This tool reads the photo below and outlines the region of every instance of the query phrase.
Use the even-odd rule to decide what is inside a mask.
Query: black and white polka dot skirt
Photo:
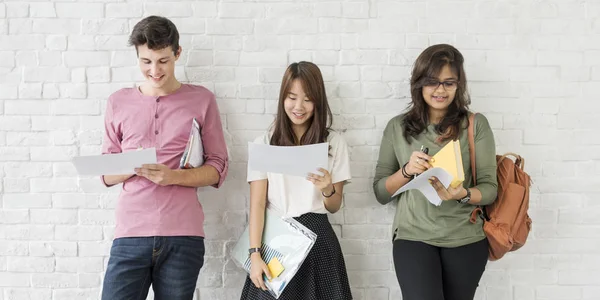
[[[345,263],[339,242],[328,219],[326,214],[308,213],[295,218],[299,222],[317,234],[316,241],[304,262],[294,277],[286,287],[278,300],[348,300],[352,299]],[[255,287],[249,277],[247,277],[241,296],[241,300],[273,300],[274,298],[267,292]]]

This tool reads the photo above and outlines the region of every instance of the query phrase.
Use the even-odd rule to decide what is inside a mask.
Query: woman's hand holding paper
[[[445,201],[452,200],[458,200],[466,196],[467,192],[465,188],[461,185],[460,185],[455,188],[451,187],[445,188],[441,181],[436,177],[430,177],[429,181],[438,194],[441,199]]]
[[[313,183],[323,194],[328,195],[333,193],[334,188],[332,183],[332,179],[330,174],[327,170],[323,168],[319,168],[319,171],[325,175],[321,176],[316,174],[310,173],[309,174],[307,179]]]

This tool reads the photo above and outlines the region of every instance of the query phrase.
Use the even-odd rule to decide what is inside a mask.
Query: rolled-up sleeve
[[[477,183],[476,187],[482,194],[480,205],[488,205],[494,202],[497,196],[498,183],[497,182],[497,168],[495,142],[493,132],[486,117],[481,114],[477,114],[475,124],[475,144],[477,179]]]
[[[114,121],[113,99],[109,98],[107,102],[104,119],[104,132],[101,150],[101,154],[122,153],[121,143],[122,139],[122,134],[120,128]],[[113,186],[107,184],[104,179],[104,175],[102,175],[101,178],[102,183],[107,187]]]
[[[377,201],[381,204],[386,204],[392,201],[391,195],[387,190],[385,184],[388,177],[392,175],[400,169],[399,163],[396,157],[393,142],[389,139],[394,135],[390,132],[394,130],[392,122],[390,120],[384,131],[380,147],[378,160],[376,165],[373,188]]]
[[[345,140],[342,135],[338,135],[329,143],[335,145],[336,152],[334,156],[333,166],[331,171],[332,183],[337,183],[342,182],[349,183],[351,179],[351,174],[349,154],[348,146]]]
[[[219,175],[219,182],[212,187],[218,188],[222,185],[227,175],[229,162],[228,161],[228,154],[226,145],[219,111],[214,94],[211,93],[201,130],[204,152],[204,164],[212,166],[216,169]]]

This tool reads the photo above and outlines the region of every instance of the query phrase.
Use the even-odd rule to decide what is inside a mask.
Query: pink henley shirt
[[[220,179],[215,188],[221,186],[227,174],[228,166],[228,155],[223,133],[220,116],[214,94],[202,86],[183,84],[178,90],[169,95],[157,97],[143,95],[137,88],[124,88],[112,94],[108,100],[105,117],[105,131],[102,148],[102,154],[132,151],[141,148],[156,148],[158,163],[164,164],[173,169],[177,169],[189,136],[193,117],[199,122],[204,149],[204,164],[212,166],[218,171]],[[115,237],[174,236],[204,236],[203,220],[204,216],[202,206],[198,200],[196,188],[173,185],[160,186],[143,177],[135,175],[123,183],[116,207],[116,220]]]

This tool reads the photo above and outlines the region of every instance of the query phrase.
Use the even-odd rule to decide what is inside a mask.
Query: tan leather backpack
[[[479,214],[484,220],[483,228],[489,243],[489,260],[493,261],[501,258],[510,251],[514,251],[522,247],[525,243],[531,229],[532,221],[528,214],[529,202],[529,193],[531,182],[530,176],[524,170],[524,160],[520,155],[513,153],[507,153],[503,155],[496,155],[497,167],[498,192],[496,200],[491,204],[484,207],[478,206],[473,212],[470,219],[471,223],[475,223]],[[468,135],[471,165],[474,186],[476,184],[476,161],[474,137],[474,126],[476,113],[472,113],[469,119]],[[513,156],[515,161],[509,158],[509,156]]]

